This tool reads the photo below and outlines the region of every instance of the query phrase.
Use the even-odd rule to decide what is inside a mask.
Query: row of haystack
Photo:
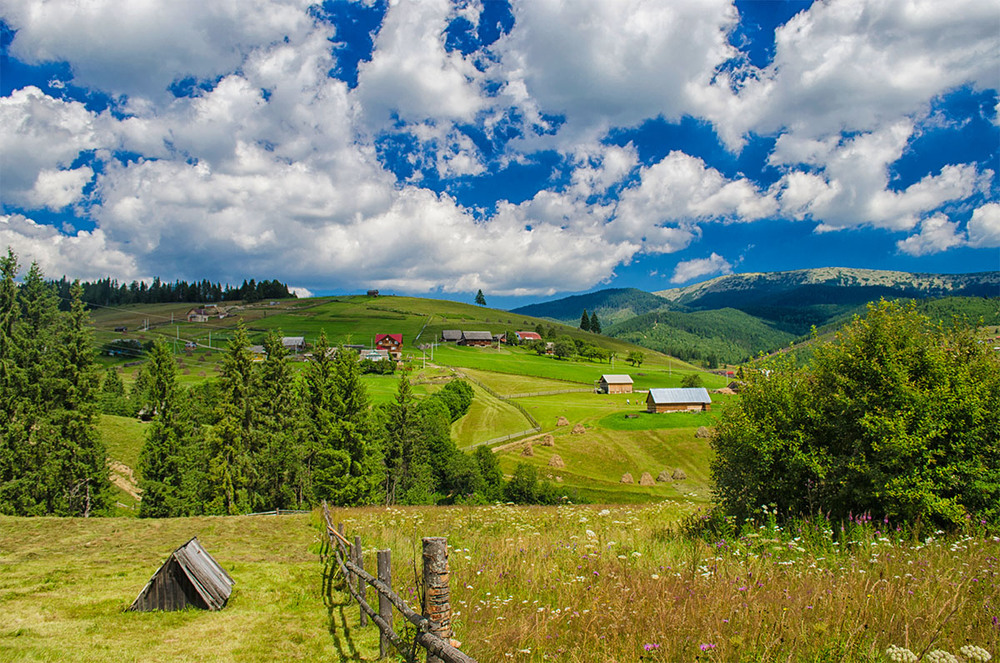
[[[679,468],[675,468],[672,473],[666,469],[660,472],[655,481],[649,472],[643,472],[639,481],[639,486],[653,486],[657,482],[664,482],[685,480],[687,478],[685,472]],[[621,478],[620,483],[625,484],[635,484],[634,479],[631,473],[625,473]]]
[[[573,428],[571,432],[573,434],[584,434],[586,430],[583,424],[577,423]],[[564,416],[560,416],[557,421],[557,426],[559,427],[568,426],[570,423],[568,419]]]

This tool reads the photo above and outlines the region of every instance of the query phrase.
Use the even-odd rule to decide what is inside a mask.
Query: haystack
[[[533,448],[530,443],[526,444],[522,450],[522,456],[525,456],[529,457],[534,456]]]
[[[695,438],[707,438],[711,437],[711,431],[708,427],[700,426],[697,430],[695,434]]]
[[[568,426],[569,422],[567,418],[560,416],[557,421],[557,426]]]
[[[651,486],[656,485],[652,476],[649,472],[643,472],[640,479],[639,484],[641,486]]]
[[[550,459],[548,463],[549,466],[557,468],[563,468],[566,466],[564,461],[558,454],[554,454]]]
[[[661,482],[669,482],[671,479],[669,470],[665,469],[657,475],[656,481]]]
[[[555,478],[555,481],[558,483],[564,482],[562,476],[558,476],[558,474]]]
[[[550,447],[554,446],[554,439],[552,435],[546,434],[538,444],[541,446]]]
[[[573,428],[571,432],[573,434],[584,434],[586,431],[585,427],[581,424],[577,423]]]
[[[728,387],[724,387],[715,390],[714,393],[725,395],[736,395],[736,391]]]
[[[629,473],[625,473],[622,477],[620,481],[620,483],[627,484],[633,484],[634,482],[632,475]]]
[[[687,478],[685,472],[678,468],[673,471],[672,476],[673,480],[684,480]]]

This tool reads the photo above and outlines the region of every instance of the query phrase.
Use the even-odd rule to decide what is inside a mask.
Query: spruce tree
[[[481,289],[479,289],[476,295],[474,300],[476,304],[482,306],[486,306],[486,300],[483,293]]]
[[[301,455],[303,473],[299,493],[306,501],[326,499],[325,491],[316,489],[317,474],[321,474],[325,479],[329,459],[324,456],[321,467],[320,452],[329,446],[333,434],[332,429],[335,424],[332,401],[336,394],[334,382],[335,367],[325,331],[321,331],[313,350],[313,357],[303,370],[302,393],[303,426]]]
[[[591,325],[590,318],[586,309],[584,309],[580,321],[579,328],[584,331],[591,331]]]
[[[260,497],[249,490],[255,481],[253,459],[257,451],[253,395],[255,387],[255,376],[245,328],[240,324],[230,342],[222,363],[221,400],[218,412],[218,421],[209,435],[209,463],[206,511],[212,514],[229,514],[246,513],[257,507],[263,507]]]
[[[175,361],[168,345],[163,339],[158,338],[149,352],[146,370],[150,408],[153,418],[140,454],[139,464],[140,474],[140,486],[143,491],[139,513],[140,517],[165,517],[179,515],[180,487],[182,481],[181,432],[176,424],[175,415],[177,397]]]
[[[590,332],[597,334],[601,334],[602,329],[595,310],[595,312],[592,312],[590,320]]]
[[[299,397],[286,348],[282,345],[279,333],[273,330],[266,335],[263,344],[267,359],[260,365],[260,381],[255,399],[261,442],[255,464],[257,468],[257,484],[255,491],[269,508],[294,508],[302,504],[302,478],[300,433],[297,413],[299,409]]]
[[[399,380],[396,398],[386,407],[385,486],[386,503],[423,503],[429,500],[431,489],[431,471],[426,447],[420,433],[420,417],[415,405],[409,381],[405,374]]]
[[[22,514],[25,510],[25,498],[29,496],[33,486],[25,483],[26,466],[25,459],[26,444],[22,410],[25,376],[18,361],[16,329],[21,314],[17,299],[18,287],[15,281],[18,271],[18,261],[12,250],[8,248],[7,256],[0,258],[0,513],[11,515]]]
[[[105,449],[96,428],[98,411],[96,396],[98,381],[90,321],[82,300],[82,288],[76,280],[69,291],[72,298],[69,314],[65,316],[57,331],[57,345],[54,352],[56,369],[51,382],[50,423],[53,437],[42,471],[53,479],[52,512],[58,515],[75,515],[87,517],[104,509],[109,502],[110,487]]]

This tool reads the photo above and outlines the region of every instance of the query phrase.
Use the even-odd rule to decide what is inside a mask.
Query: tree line
[[[116,306],[135,304],[180,303],[218,303],[230,301],[241,301],[252,302],[269,299],[295,298],[286,285],[277,280],[244,280],[241,286],[236,287],[204,280],[190,283],[180,280],[165,282],[156,277],[149,283],[134,280],[129,284],[107,277],[93,282],[85,281],[79,283],[82,290],[81,300],[87,305]],[[51,282],[57,294],[64,303],[63,308],[68,308],[72,283],[64,277]]]
[[[392,402],[373,406],[361,377],[364,368],[353,351],[331,347],[323,332],[313,350],[314,359],[297,375],[277,330],[264,337],[265,360],[254,362],[246,330],[239,326],[225,351],[220,379],[184,388],[177,381],[177,361],[164,339],[153,342],[131,388],[127,388],[114,366],[100,371],[81,284],[72,283],[70,311],[61,311],[55,287],[34,264],[19,285],[17,259],[11,250],[0,262],[0,514],[86,516],[113,512],[106,452],[96,427],[101,413],[150,419],[139,460],[140,516],[153,517],[246,513],[277,508],[303,508],[325,500],[337,505],[484,503],[500,500],[554,501],[554,490],[522,467],[514,484],[506,482],[492,451],[482,446],[471,455],[458,450],[450,433],[451,423],[467,413],[474,396],[469,384],[456,379],[426,398],[416,399],[404,371]]]

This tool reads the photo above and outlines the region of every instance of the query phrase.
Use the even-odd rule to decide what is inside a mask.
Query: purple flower
[[[660,648],[660,644],[656,643],[648,643],[643,646],[645,651],[648,652],[653,651]]]
[[[716,648],[716,644],[712,643],[705,643],[700,645],[700,651],[705,652],[713,649]]]

